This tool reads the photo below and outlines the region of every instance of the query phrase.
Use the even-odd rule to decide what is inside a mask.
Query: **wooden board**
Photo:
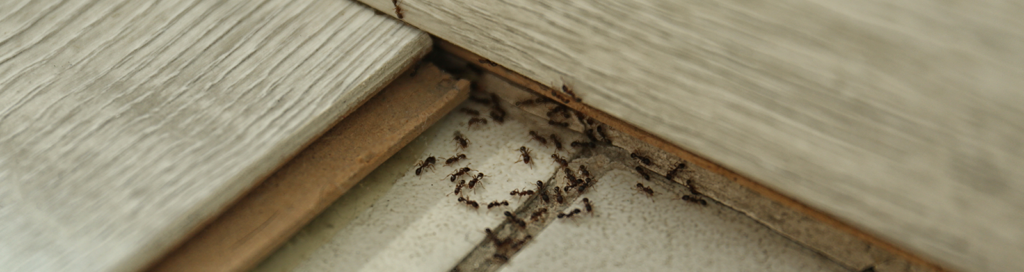
[[[569,84],[584,102],[722,165],[849,224],[951,267],[975,271],[1024,271],[1024,259],[1018,258],[1024,247],[1024,183],[1024,125],[1024,92],[1015,91],[1024,85],[1024,52],[1016,49],[1024,45],[1024,22],[1018,18],[1024,7],[984,1],[967,3],[867,1],[844,3],[815,0],[698,2],[653,0],[629,3],[470,1],[399,1],[404,21],[554,89]],[[394,15],[393,1],[362,0],[380,10]]]
[[[14,271],[134,271],[153,261],[267,175],[340,118],[366,100],[431,47],[428,36],[352,1],[272,0],[262,2],[240,1],[0,1],[0,242],[0,267]]]
[[[365,176],[467,98],[469,94],[469,82],[464,80],[457,81],[431,64],[425,64],[395,81],[301,152],[208,226],[153,267],[151,271],[248,271]]]

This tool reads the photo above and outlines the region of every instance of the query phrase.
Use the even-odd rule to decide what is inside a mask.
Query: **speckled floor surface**
[[[540,202],[540,197],[515,197],[508,193],[514,190],[537,190],[538,179],[549,187],[564,183],[564,176],[550,155],[573,158],[573,170],[580,164],[592,166],[596,183],[578,197],[566,195],[565,210],[550,209],[535,223],[524,216],[532,236],[510,251],[507,263],[485,267],[468,266],[483,270],[530,271],[845,271],[841,266],[781,236],[740,213],[712,201],[705,206],[682,201],[686,187],[654,177],[649,182],[637,174],[627,152],[610,147],[586,151],[569,147],[571,141],[587,139],[583,134],[550,125],[545,120],[506,105],[508,116],[503,124],[497,124],[489,117],[487,125],[466,126],[472,116],[458,110],[452,112],[357,185],[258,267],[256,271],[448,271],[457,265],[461,268],[483,256],[493,258],[492,254],[470,254],[491,242],[484,233],[486,228],[498,230],[505,218],[504,211],[514,211],[528,201]],[[471,167],[473,174],[484,173],[483,180],[471,189],[464,187],[460,195],[454,193],[456,185],[447,177],[461,167]],[[557,219],[556,214],[584,207],[581,200],[585,197],[593,203],[593,211],[580,213],[571,218]],[[531,130],[545,136],[556,134],[563,144],[563,150],[556,149],[549,138],[544,146],[527,133]],[[415,174],[415,164],[429,156],[438,157],[438,165],[420,175]],[[457,130],[471,141],[466,149],[458,149],[453,136]],[[467,155],[466,159],[450,166],[444,166],[446,159],[459,153]],[[531,149],[531,165],[523,163],[519,147]],[[467,100],[462,107],[486,112],[487,107]],[[456,200],[461,196],[477,202],[482,207],[474,208]],[[639,182],[653,189],[654,195],[650,196],[634,187]],[[508,201],[509,205],[489,209],[485,206],[492,201]]]

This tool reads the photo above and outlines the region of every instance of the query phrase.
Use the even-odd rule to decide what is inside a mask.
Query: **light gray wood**
[[[430,48],[429,36],[355,2],[339,0],[193,1],[25,1],[0,1],[0,261],[0,271],[128,271],[142,268],[276,167],[307,142],[374,93]]]
[[[1024,184],[1024,68],[1024,7],[1014,2],[856,1],[792,0],[772,1],[511,1],[505,0],[449,1],[399,0],[405,21],[550,87],[572,86],[585,103],[631,123],[849,223],[941,264],[970,271],[1024,271]],[[394,15],[391,0],[361,0],[378,9]]]

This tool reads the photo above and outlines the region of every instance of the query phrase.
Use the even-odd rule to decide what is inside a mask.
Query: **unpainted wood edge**
[[[167,258],[187,243],[194,237],[212,223],[216,221],[218,217],[228,211],[276,172],[289,162],[303,150],[307,148],[328,131],[354,112],[364,104],[375,96],[389,84],[399,77],[406,71],[419,64],[421,59],[429,53],[433,47],[429,45],[415,53],[413,58],[408,59],[407,62],[401,64],[400,72],[391,75],[372,91],[366,98],[358,102],[357,106],[353,107],[316,134],[315,136],[304,142],[301,146],[290,153],[274,167],[259,176],[254,183],[244,190],[225,205],[220,208],[209,217],[188,231],[187,234],[159,253],[138,271],[152,271],[158,267]]]
[[[558,102],[645,142],[675,155],[710,171],[721,175],[767,198],[799,212],[803,213],[814,219],[841,230],[919,265],[938,271],[953,271],[890,243],[858,229],[828,214],[786,196],[753,180],[688,151],[602,111],[591,107],[581,102],[571,100],[567,101],[551,94],[561,92],[524,76],[443,39],[433,36],[435,46],[442,50],[464,59],[469,63],[500,76],[537,94],[551,99]]]

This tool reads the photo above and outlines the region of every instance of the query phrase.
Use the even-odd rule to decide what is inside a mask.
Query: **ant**
[[[523,239],[518,241],[510,246],[511,249],[514,250],[518,250],[523,245],[527,242],[532,239],[532,235],[526,235]]]
[[[586,129],[584,132],[585,134],[591,142],[599,142],[595,135],[594,129],[590,128],[592,129]]]
[[[637,183],[636,186],[636,188],[647,194],[649,196],[653,196],[654,194],[653,190],[649,187],[645,187],[643,184],[639,183]]]
[[[559,105],[549,110],[546,114],[549,118],[553,118],[556,115],[560,113],[562,114],[563,118],[571,118],[571,114],[569,112],[569,108],[563,105]]]
[[[500,202],[496,201],[493,201],[487,205],[487,208],[490,209],[497,206],[507,206],[509,205],[508,201],[504,201]]]
[[[563,169],[567,180],[569,180],[570,184],[574,185],[580,182],[579,181],[579,180],[572,172],[568,167],[564,168]]]
[[[494,242],[496,246],[501,247],[510,242],[510,239],[501,239],[497,238],[497,237],[491,229],[487,228],[486,227],[485,232],[488,238]]]
[[[473,207],[473,208],[477,209],[479,208],[479,204],[475,201],[473,201],[463,197],[459,197],[458,200],[459,202],[463,202],[468,205]]]
[[[706,206],[707,202],[703,199],[698,196],[694,195],[683,195],[682,200],[693,203],[703,205],[701,206]]]
[[[565,98],[565,97],[562,93],[558,93],[555,89],[550,89],[550,93],[551,95],[564,103],[568,103],[571,101],[567,98]]]
[[[417,176],[421,174],[424,169],[432,169],[435,162],[436,162],[436,158],[433,156],[431,156],[421,162],[417,163],[418,168],[414,171]]]
[[[490,60],[481,58],[478,62],[481,64],[485,64],[496,67],[498,64]],[[398,0],[394,0],[396,1]]]
[[[550,138],[558,151],[563,149],[563,146],[560,140],[555,134],[551,134],[550,137]]]
[[[510,195],[515,196],[527,196],[535,194],[536,193],[532,190],[524,190],[520,191],[519,189],[516,189],[512,191],[511,190]]]
[[[521,146],[519,150],[521,152],[522,156],[522,161],[526,164],[531,164],[531,158],[530,149],[525,147],[526,146]]]
[[[465,108],[461,108],[459,111],[472,116],[478,116],[480,115],[479,111],[471,109]]]
[[[473,117],[475,118],[471,118],[468,122],[467,127],[471,127],[475,124],[480,124],[485,125],[487,124],[487,120],[483,118]]]
[[[642,163],[649,166],[653,164],[652,163],[651,159],[645,156],[639,155],[635,152],[634,152],[630,154],[631,158],[637,159],[638,160]]]
[[[579,165],[579,171],[583,177],[591,177],[591,175],[589,171],[588,171],[584,165]]]
[[[565,122],[558,122],[553,120],[549,120],[548,122],[550,125],[562,127],[568,128],[570,125],[569,123]]]
[[[557,185],[554,189],[556,197],[556,202],[559,202],[557,203],[562,204],[564,200],[560,189]]]
[[[702,194],[698,192],[695,188],[692,183],[693,181],[692,179],[688,179],[685,185],[693,195],[702,195]]]
[[[541,208],[532,214],[530,218],[532,223],[538,220],[543,214],[547,212],[547,208]]]
[[[535,140],[539,142],[543,145],[546,145],[547,143],[547,139],[541,136],[536,132],[531,130],[530,132],[529,130],[529,135]]]
[[[534,104],[547,102],[547,99],[542,97],[538,97],[540,98],[532,99],[528,99],[520,101],[513,103],[517,106],[525,106],[532,105]]]
[[[557,154],[552,154],[551,157],[556,163],[560,164],[562,168],[566,168],[570,165],[568,165],[568,161],[561,157]]]
[[[635,169],[645,180],[650,180],[650,178],[649,174],[645,171],[643,167],[640,166],[636,166]]]
[[[465,180],[461,180],[457,185],[454,191],[454,194],[459,195],[461,191],[461,190],[466,184]]]
[[[495,93],[491,93],[491,100],[495,102],[492,107],[492,111],[490,113],[491,118],[498,123],[503,123],[506,113],[504,109],[498,104],[499,98]]]
[[[583,194],[586,189],[589,186],[590,180],[591,179],[587,178],[587,182],[585,183],[580,184],[577,188],[578,193]]]
[[[669,171],[666,175],[666,179],[671,180],[673,180],[679,171],[684,170],[686,166],[686,164],[685,163],[681,163],[676,166],[676,167]]]
[[[451,179],[449,179],[453,182],[460,176],[467,173],[472,170],[471,169],[467,167],[464,167],[458,170],[449,176],[451,176]]]
[[[496,111],[491,111],[490,113],[490,117],[496,122],[500,124],[501,123],[503,123],[505,115]]]
[[[568,213],[559,213],[557,217],[561,219],[562,218],[570,218],[577,214],[581,213],[582,211],[578,208],[575,209]]]
[[[485,174],[480,173],[476,173],[478,174],[469,182],[468,186],[471,190],[475,186],[477,182],[479,182],[484,175]]]
[[[496,253],[492,255],[494,256],[493,257],[499,261],[499,263],[505,263],[509,261],[509,258],[502,254]]]
[[[509,211],[505,211],[504,214],[510,221],[512,221],[516,224],[522,228],[524,228],[527,226],[526,225],[525,221],[518,218],[510,212]]]
[[[469,141],[460,131],[456,131],[453,135],[453,139],[457,144],[457,149],[460,148],[465,149],[468,147]],[[486,120],[484,119],[480,119],[485,121],[484,122],[486,125]],[[480,118],[476,118],[474,119],[478,119]]]
[[[395,11],[397,18],[402,19],[404,18],[401,7],[398,4],[398,0],[392,0],[393,4],[395,8]]]
[[[484,105],[489,105],[493,102],[491,100],[487,98],[483,98],[475,97],[471,95],[468,99],[474,102]]]
[[[459,154],[457,155],[452,157],[446,160],[445,164],[446,166],[457,163],[459,161],[467,158],[465,154]]]
[[[562,87],[563,92],[568,93],[571,98],[577,102],[581,102],[581,99],[573,92],[571,87],[567,87],[569,86],[563,84]]]
[[[585,205],[585,208],[588,213],[592,212],[592,205],[588,198],[583,198],[583,201]]]
[[[598,135],[604,139],[603,142],[605,142],[607,144],[611,144],[612,142],[605,132],[604,127],[599,125],[596,129]]]
[[[596,146],[597,145],[593,142],[589,142],[573,141],[570,145],[570,146],[575,148],[578,147],[586,147],[595,148]]]

